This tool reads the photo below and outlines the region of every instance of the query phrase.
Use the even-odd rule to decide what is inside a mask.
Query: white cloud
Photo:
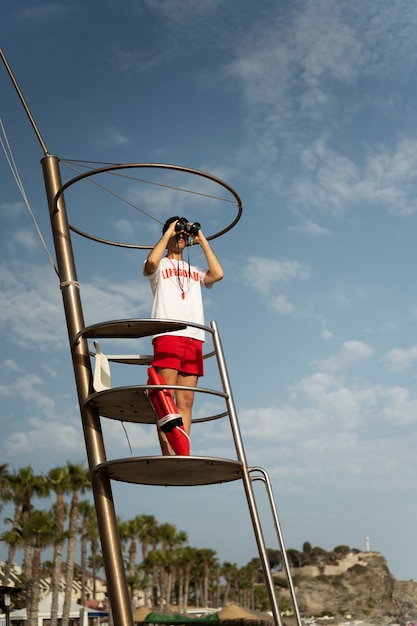
[[[322,0],[318,2],[307,2],[287,11],[285,23],[281,18],[280,10],[276,12],[276,19],[263,24],[260,31],[260,24],[256,23],[253,33],[247,33],[245,39],[240,42],[235,59],[226,68],[228,75],[237,79],[250,107],[267,104],[280,110],[283,121],[292,117],[288,103],[290,94],[299,98],[297,109],[309,110],[315,116],[326,102],[329,86],[329,78],[342,83],[350,83],[358,74],[359,69],[364,63],[361,41],[355,31],[347,22],[340,9],[340,5],[330,0]]]
[[[327,328],[323,328],[322,331],[322,335],[323,339],[328,340],[332,339],[333,337],[333,333],[329,330]]]
[[[2,218],[13,219],[20,218],[25,208],[24,204],[21,202],[16,202],[12,203],[6,203],[0,204],[0,214]]]
[[[67,333],[63,306],[57,278],[51,269],[40,266],[32,265],[28,268],[24,263],[14,263],[9,267],[0,267],[0,293],[3,304],[0,310],[0,326],[7,328],[10,337],[17,343],[30,347],[37,346],[44,350],[52,344],[56,348],[67,349]],[[86,323],[96,323],[101,320],[139,317],[141,313],[149,313],[151,306],[151,293],[146,281],[138,279],[137,281],[127,281],[123,283],[112,283],[103,279],[89,284],[81,284],[82,305]]]
[[[4,368],[8,371],[13,372],[15,372],[19,371],[19,367],[16,362],[12,359],[6,359],[2,364]]]
[[[344,284],[339,281],[333,290],[329,295],[329,300],[337,307],[341,309],[348,308],[351,304],[352,300]]]
[[[81,427],[79,419],[74,418],[69,422],[67,418],[65,421],[59,420],[55,417],[52,419],[43,419],[39,417],[28,417],[25,430],[16,431],[9,434],[2,442],[3,450],[7,450],[7,457],[11,459],[21,456],[30,456],[31,460],[35,453],[56,450],[57,462],[61,462],[63,455],[72,455],[79,454],[84,447]]]
[[[132,238],[132,226],[130,221],[126,219],[120,219],[114,222],[114,226],[115,230],[122,241],[127,242]]]
[[[345,83],[349,83],[357,77],[359,68],[364,64],[363,47],[355,27],[350,26],[347,22],[347,17],[342,13],[340,4],[329,0],[318,1],[306,2],[294,21],[295,41],[296,49],[299,53],[303,76],[307,85],[315,87],[323,76],[328,76]]]
[[[280,314],[291,314],[294,310],[294,305],[288,301],[287,297],[281,294],[271,299],[271,304],[273,309]]]
[[[39,239],[36,237],[34,232],[30,230],[20,230],[16,231],[13,237],[13,241],[27,251],[32,252],[37,251],[39,247]]]
[[[304,234],[310,237],[317,237],[328,236],[332,234],[330,230],[319,225],[315,222],[311,220],[306,220],[303,225],[298,226],[288,227],[287,231],[297,233]]]
[[[417,212],[417,141],[410,139],[400,139],[395,146],[379,146],[368,150],[368,156],[364,167],[360,167],[348,157],[330,148],[326,139],[322,137],[303,150],[302,161],[305,169],[295,181],[293,192],[294,205],[306,209],[314,209],[337,218],[353,207],[367,203],[373,206],[381,207],[394,215],[407,216]]]
[[[103,424],[103,431],[105,440],[108,444],[107,450],[110,457],[118,458],[122,455],[130,454],[130,447],[134,456],[143,454],[145,449],[153,448],[156,453],[159,454],[159,445],[156,426],[130,423],[123,423],[117,420],[106,420]]]
[[[360,390],[348,389],[335,382],[331,390],[326,388],[325,380],[322,397],[318,383],[316,397],[309,395],[305,400],[311,405],[307,408],[297,407],[293,404],[282,407],[258,407],[240,412],[241,429],[247,443],[247,453],[253,463],[261,463],[263,467],[268,467],[270,475],[289,492],[307,492],[311,487],[330,490],[343,488],[384,490],[398,487],[402,489],[413,485],[413,449],[417,442],[416,437],[398,433],[383,437],[376,425],[381,418],[377,411],[388,400],[378,393],[378,389],[366,388]],[[364,424],[369,419],[374,425],[372,436],[364,438],[360,434]],[[382,419],[391,421],[392,414],[384,414]]]
[[[335,372],[347,369],[361,361],[369,358],[373,353],[373,349],[363,342],[355,340],[344,342],[339,353],[333,356],[319,361],[318,364],[324,371]]]
[[[405,349],[395,348],[390,350],[386,353],[382,359],[382,361],[387,369],[392,372],[402,372],[411,366],[417,359],[417,346],[413,346],[409,349]]]
[[[381,413],[382,417],[388,420],[392,423],[399,424],[407,424],[417,422],[417,400],[412,398],[409,390],[403,387],[389,387],[381,391],[381,396],[385,402]]]
[[[384,490],[395,487],[403,488],[413,484],[414,448],[417,442],[415,434],[410,435],[407,425],[417,423],[417,397],[404,387],[385,387],[379,384],[372,385],[350,380],[345,375],[317,372],[291,385],[289,392],[289,402],[275,406],[257,406],[239,411],[239,419],[252,463],[260,462],[271,469],[271,474],[281,481],[285,478],[286,489],[290,491],[309,489],[309,485],[325,485],[328,489],[339,488],[340,484],[357,489],[372,488]]]
[[[340,421],[344,422],[342,430],[350,430],[358,424],[361,412],[368,403],[374,404],[373,394],[349,387],[343,380],[333,375],[322,373],[317,373],[302,380],[292,387],[292,401],[305,403],[321,414],[326,423],[326,431],[341,429]]]
[[[359,191],[363,193],[365,198],[375,204],[379,203],[386,207],[392,214],[404,216],[417,212],[417,141],[410,139],[400,139],[395,147],[391,150],[382,148],[370,155],[363,180],[359,186]]]
[[[389,128],[396,115],[412,120],[407,111],[399,110],[399,100],[385,90],[379,99],[364,99],[362,81],[386,82],[388,73],[395,73],[395,79],[402,84],[416,67],[416,56],[412,26],[417,18],[417,8],[402,0],[394,3],[380,1],[376,15],[370,3],[364,3],[359,14],[348,2],[328,0],[300,2],[286,11],[284,22],[280,10],[276,12],[275,20],[264,23],[260,19],[237,47],[234,60],[225,68],[226,75],[236,81],[247,105],[247,125],[250,147],[244,157],[254,163],[263,163],[254,176],[265,184],[282,190],[283,172],[288,164],[288,159],[301,157],[304,168],[294,180],[286,195],[290,207],[307,212],[317,211],[339,218],[347,211],[367,203],[399,216],[411,215],[417,211],[417,144],[404,127],[396,135],[396,145],[390,137],[386,145],[357,141],[354,151],[343,130],[365,124]],[[315,219],[305,224],[305,234],[316,236],[328,234],[315,227]],[[317,139],[317,132],[311,126],[311,118],[326,120],[320,131],[323,135]],[[285,149],[277,150],[277,136]]]
[[[129,145],[130,141],[129,137],[119,129],[115,127],[107,127],[101,132],[99,143],[102,145],[112,147],[121,147]]]
[[[321,138],[315,141],[309,148],[305,148],[302,155],[302,161],[307,167],[308,176],[302,174],[296,181],[294,187],[294,196],[297,200],[297,204],[306,207],[314,207],[324,213],[336,217],[343,214],[352,199],[360,180],[360,173],[355,164],[346,157],[330,149],[326,144],[325,138]]]
[[[32,412],[35,406],[42,414],[53,418],[57,412],[56,402],[51,398],[46,381],[41,378],[36,374],[21,375],[8,385],[8,397],[16,397],[26,402]]]
[[[324,340],[327,341],[333,338],[333,334],[331,330],[328,327],[328,325],[326,319],[323,315],[320,314],[315,316],[315,318],[319,324],[321,328],[321,335]]]
[[[148,315],[151,309],[151,291],[145,279],[141,280],[139,275],[138,280],[131,280],[120,284],[114,283],[110,283],[102,279],[96,281],[82,286],[83,309],[85,313],[85,317],[88,323],[97,323],[98,321],[105,320],[130,318],[136,318],[144,314]]]
[[[397,322],[389,321],[387,321],[380,326],[379,331],[383,334],[393,333],[398,331],[399,326]]]
[[[22,263],[15,263],[8,266],[0,267],[0,292],[3,304],[0,310],[0,325],[7,328],[10,335],[17,343],[42,346],[60,342],[58,341],[67,335],[64,329],[64,315],[56,277],[51,270],[42,266],[31,265],[30,267]]]
[[[297,261],[278,261],[278,260],[252,256],[248,258],[248,263],[246,271],[246,277],[250,286],[254,289],[262,293],[268,293],[272,289],[278,286],[285,285],[292,280],[297,278],[303,280],[308,278],[310,271],[309,267]]]

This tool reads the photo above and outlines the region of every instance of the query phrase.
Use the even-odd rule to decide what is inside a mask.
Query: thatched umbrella
[[[133,621],[136,622],[144,622],[146,618],[152,611],[148,607],[142,606],[140,607],[139,607],[133,611]]]
[[[220,621],[238,620],[242,620],[261,621],[258,615],[248,611],[232,601],[229,605],[218,612],[218,616]]]

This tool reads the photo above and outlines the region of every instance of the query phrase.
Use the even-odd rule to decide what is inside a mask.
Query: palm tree
[[[179,611],[185,613],[188,605],[188,601],[190,578],[191,565],[195,561],[196,555],[195,557],[196,550],[188,546],[178,548],[175,554],[176,566],[178,574],[177,586],[178,590],[178,595],[177,600]]]
[[[195,549],[195,558],[193,561],[190,573],[191,585],[193,589],[194,599],[193,599],[195,606],[202,606],[203,604],[202,598],[203,596],[202,588],[203,574],[201,565],[201,561],[199,557],[199,549]]]
[[[41,553],[42,548],[49,546],[54,542],[55,530],[55,519],[53,513],[49,511],[34,510],[29,518],[23,521],[21,525],[22,534],[25,540],[25,545],[29,545],[33,551],[31,560],[30,587],[28,590],[29,601],[27,601],[28,621],[29,626],[37,626],[38,622],[38,609],[40,593]]]
[[[253,560],[243,567],[238,570],[238,578],[239,588],[241,592],[239,598],[240,603],[245,607],[249,609],[255,609],[255,597],[254,590],[259,574],[259,568],[255,558],[255,560]]]
[[[124,522],[118,518],[118,528],[123,550],[125,549],[125,543],[128,544],[128,554],[126,566],[126,573],[130,596],[133,609],[133,601],[135,588],[138,582],[136,558],[137,552],[137,541],[140,531],[142,523],[142,516],[139,515],[130,520]]]
[[[164,610],[164,603],[162,587],[163,570],[165,563],[165,553],[161,550],[150,550],[143,564],[147,571],[152,572],[152,578],[153,606],[159,608],[159,610]]]
[[[85,468],[84,464],[73,464],[67,461],[67,467],[69,482],[69,488],[72,494],[69,516],[67,564],[66,571],[66,585],[61,626],[68,626],[71,601],[72,588],[74,569],[77,529],[79,500],[79,492],[84,493],[86,489],[91,488],[91,482],[89,470]]]
[[[3,498],[6,498],[6,502],[10,493],[9,489],[10,485],[9,481],[10,475],[7,469],[9,464],[0,464],[0,501],[3,501]]]
[[[196,552],[200,562],[203,566],[203,590],[202,605],[206,607],[209,605],[209,597],[210,575],[212,569],[217,562],[217,559],[215,551],[208,549],[201,549]]]
[[[12,529],[1,534],[0,537],[0,541],[4,542],[8,547],[8,554],[6,563],[5,563],[3,571],[2,584],[6,586],[9,581],[13,567],[14,554],[15,554],[17,548],[24,548],[24,541],[21,530],[18,524],[16,526],[13,519],[7,518],[3,521],[7,523],[12,523],[13,525]]]
[[[224,562],[222,566],[222,574],[225,579],[226,583],[223,600],[223,605],[227,604],[231,590],[233,582],[237,576],[238,566],[234,563]]]
[[[213,564],[212,571],[212,592],[210,602],[210,607],[220,607],[221,580],[221,576],[222,568],[219,562],[217,561]]]
[[[4,464],[0,465],[0,502],[9,502],[12,498],[10,486],[10,476],[7,470],[8,464]],[[9,578],[9,572],[7,572],[5,567],[5,570],[2,579],[3,585],[7,585]],[[0,508],[1,511],[1,505]]]
[[[15,552],[21,540],[22,535],[18,531],[30,520],[33,496],[44,497],[48,495],[47,484],[44,477],[35,475],[31,467],[27,465],[8,477],[11,494],[11,498],[15,505],[15,509],[14,518],[12,524],[12,531],[9,537],[9,550],[8,557],[5,569],[5,578],[9,576],[13,562]],[[31,564],[32,556],[30,543],[23,539],[24,563],[24,573],[28,588],[27,587],[28,602],[30,602],[30,587],[31,573],[32,569]]]
[[[159,526],[156,518],[152,515],[142,515],[142,522],[139,534],[139,539],[141,543],[142,559],[142,567],[146,562],[149,551],[149,547],[152,546],[155,550],[158,542]],[[145,597],[148,597],[152,587],[152,576],[145,575],[145,580],[148,581],[148,585],[145,591]]]
[[[22,523],[25,524],[29,521],[31,515],[32,503],[32,498],[37,496],[42,497],[47,497],[49,494],[47,483],[44,477],[33,474],[32,468],[29,465],[28,467],[20,468],[16,477],[15,485],[20,491],[22,497],[21,514]],[[32,555],[31,556],[30,544],[25,547],[25,568],[28,572],[30,571]]]
[[[158,523],[156,519],[153,515],[141,515],[141,523],[139,533],[139,539],[141,543],[142,557],[143,562],[147,557],[149,546],[152,545],[155,549],[158,542],[159,532],[159,527]]]
[[[161,570],[160,574],[161,580],[161,594],[165,597],[167,605],[169,606],[171,602],[171,590],[173,586],[174,564],[174,558],[173,553],[175,548],[179,547],[187,541],[187,534],[183,531],[178,531],[174,525],[166,523],[159,526],[158,536],[161,543]]]
[[[197,557],[197,550],[194,548],[190,548],[186,547],[185,564],[184,587],[184,612],[187,607],[190,593],[191,575],[192,569],[196,563]]]
[[[142,560],[141,569],[145,571],[144,562],[146,565],[150,544],[155,548],[159,540],[159,528],[155,517],[151,515],[139,515],[131,520],[126,521],[118,520],[119,533],[123,550],[128,543],[127,574],[130,594],[133,603],[135,589],[138,589],[138,584],[149,584],[149,576],[138,575],[137,552],[137,540],[139,540],[141,545],[141,553]],[[146,588],[144,588],[145,595],[146,597]]]
[[[127,573],[130,577],[135,575],[137,547],[137,541],[141,525],[141,516],[137,516],[131,520],[119,523],[119,532],[121,540],[124,544],[125,541],[129,543],[127,565]]]
[[[80,544],[81,564],[80,562],[81,570],[81,605],[85,606],[86,596],[86,582],[87,560],[87,542],[89,538],[88,529],[89,531],[89,523],[91,519],[95,519],[95,510],[93,505],[88,500],[79,501],[79,512],[81,516],[81,527],[79,528],[80,538],[81,536]]]
[[[158,544],[160,540],[160,527],[157,522],[155,517],[150,515],[143,516],[143,524],[140,533],[140,537],[142,553],[142,568],[145,572],[145,576],[147,580],[151,580],[151,584],[152,606],[156,607],[158,603],[158,588],[159,572],[153,558],[149,558],[150,552],[156,552]]]
[[[88,565],[92,571],[92,579],[93,587],[92,591],[94,600],[96,597],[96,584],[97,572],[100,568],[102,564],[100,561],[99,548],[99,534],[95,509],[93,509],[94,513],[87,521],[87,531],[88,539],[90,543],[90,556],[88,560]]]
[[[47,475],[48,482],[50,490],[56,494],[55,509],[55,522],[56,534],[54,543],[53,568],[51,578],[51,626],[56,626],[58,622],[58,601],[62,570],[62,557],[63,537],[65,517],[65,504],[64,495],[68,492],[69,480],[68,471],[67,467],[57,467],[50,470]]]

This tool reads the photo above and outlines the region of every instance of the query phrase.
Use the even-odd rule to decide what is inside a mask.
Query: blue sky
[[[416,116],[417,5],[412,0],[295,0],[288,2],[241,0],[105,0],[49,2],[6,0],[2,10],[1,45],[50,152],[62,159],[99,162],[175,164],[207,172],[229,183],[243,200],[243,216],[234,229],[211,242],[225,269],[225,279],[205,295],[206,321],[217,321],[225,353],[248,462],[265,467],[271,477],[286,546],[301,550],[304,540],[328,550],[341,543],[364,550],[367,535],[372,549],[383,553],[393,574],[400,580],[416,578],[417,311],[415,226],[417,207],[417,139]],[[59,285],[4,155],[0,154],[1,426],[0,459],[14,469],[29,464],[41,472],[68,460],[84,460],[85,454]],[[89,184],[70,189],[65,197],[71,224],[105,238],[140,244],[154,243],[166,216],[185,213],[209,235],[234,219],[234,205],[174,190],[170,186],[189,187],[212,196],[220,190],[195,176],[147,170],[146,180],[157,174],[164,188],[122,178],[115,187],[144,213]],[[257,553],[241,484],[175,489],[114,485],[117,512],[126,519],[145,512],[187,531],[190,545],[215,549],[220,560],[245,564]],[[73,236],[86,323],[150,315],[151,293],[140,272],[147,251],[106,246]],[[50,253],[53,247],[40,160],[44,155],[4,67],[0,67],[0,115],[28,200]],[[118,421],[104,424],[109,459],[135,455],[158,454],[155,432],[149,427],[128,425],[128,438]],[[197,424],[192,429],[193,453],[229,458],[233,452],[227,423]],[[268,547],[276,547],[263,491],[257,489]],[[119,384],[143,382],[144,371],[114,371]],[[111,346],[111,351],[146,352],[146,342]],[[202,253],[192,247],[191,261],[200,265]],[[62,163],[64,181],[77,174]],[[195,411],[202,414],[208,407],[199,398]],[[204,386],[215,376],[209,369]]]

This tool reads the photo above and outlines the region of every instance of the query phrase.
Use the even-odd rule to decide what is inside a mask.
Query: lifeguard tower
[[[65,312],[69,342],[79,403],[81,420],[90,472],[107,582],[109,600],[115,626],[133,626],[132,608],[127,585],[112,489],[114,483],[121,482],[143,485],[157,485],[166,487],[220,485],[233,481],[242,481],[275,624],[282,626],[282,622],[253,486],[254,481],[261,481],[265,487],[290,592],[295,617],[299,626],[301,621],[270,481],[266,470],[260,467],[251,467],[247,461],[220,336],[216,321],[203,327],[213,347],[204,357],[215,359],[221,384],[219,389],[199,387],[194,392],[218,398],[223,403],[223,410],[194,420],[202,423],[219,420],[227,420],[235,454],[230,459],[202,456],[140,456],[108,459],[101,421],[110,419],[155,426],[155,414],[148,398],[148,390],[168,387],[146,384],[112,387],[110,363],[114,361],[140,366],[149,364],[149,357],[137,355],[107,355],[101,350],[100,341],[108,339],[134,339],[148,337],[156,333],[183,328],[186,324],[180,320],[130,319],[104,320],[88,326],[84,323],[83,308],[72,242],[73,233],[84,236],[96,243],[108,245],[123,245],[79,230],[69,224],[65,198],[68,189],[82,180],[107,172],[142,170],[146,168],[181,172],[219,185],[233,198],[237,209],[236,215],[227,227],[211,237],[222,235],[236,224],[242,214],[242,203],[237,193],[225,182],[207,173],[180,166],[149,163],[113,164],[87,171],[62,184],[59,158],[50,155],[3,54],[0,53],[44,152],[44,156],[41,160],[55,249],[60,288]],[[138,245],[143,248],[152,246]]]

